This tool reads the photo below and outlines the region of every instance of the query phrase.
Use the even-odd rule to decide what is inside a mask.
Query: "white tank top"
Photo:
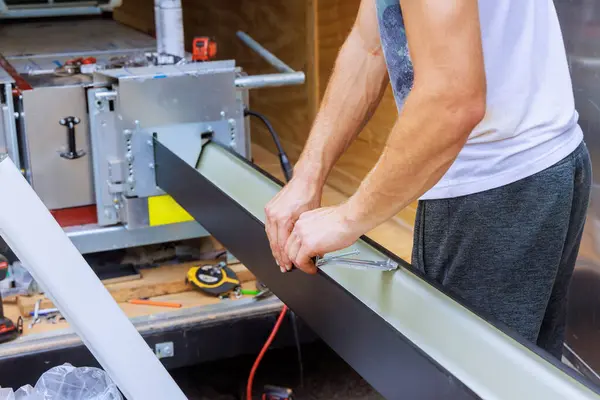
[[[556,11],[552,0],[480,0],[479,4],[487,86],[487,108],[485,117],[470,135],[466,144],[449,170],[433,188],[423,195],[420,199],[436,199],[463,196],[503,186],[537,173],[553,165],[574,151],[584,139],[578,123],[565,49]],[[383,48],[399,110],[412,86],[413,72],[398,0],[376,0]]]

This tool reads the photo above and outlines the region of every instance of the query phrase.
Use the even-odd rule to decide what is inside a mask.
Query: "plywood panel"
[[[153,9],[154,0],[124,0],[122,6],[114,10],[113,14],[113,18],[117,21],[125,25],[129,26],[149,35],[155,37],[154,7]]]

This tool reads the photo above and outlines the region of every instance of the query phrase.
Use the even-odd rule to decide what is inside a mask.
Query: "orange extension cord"
[[[269,337],[265,343],[253,365],[248,379],[246,391],[247,393],[247,400],[252,400],[252,390],[254,377],[260,363],[266,352],[271,345],[288,311],[288,307],[284,304],[275,325]],[[244,116],[249,115],[259,118],[265,125],[271,134],[276,146],[278,150],[278,154],[286,182],[291,180],[293,169],[276,133],[267,118],[262,114],[248,110],[244,110]]]
[[[246,391],[247,391],[247,400],[252,400],[252,393],[253,383],[254,377],[260,363],[266,352],[272,343],[288,311],[288,306],[284,305],[279,315],[275,325],[269,337],[265,343],[253,365],[248,379]]]

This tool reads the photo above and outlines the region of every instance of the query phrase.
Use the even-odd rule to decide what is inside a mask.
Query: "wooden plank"
[[[221,300],[213,296],[207,295],[198,291],[188,291],[185,292],[154,297],[151,298],[152,300],[174,302],[182,304],[182,308],[187,308],[202,307],[213,304],[218,304]],[[125,314],[130,318],[166,313],[176,311],[173,309],[166,309],[162,307],[145,306],[126,303],[118,303]],[[43,318],[41,323],[34,325],[32,329],[28,329],[32,318],[24,318],[24,331],[23,335],[34,334],[59,330],[69,327],[68,322],[64,321],[55,324],[47,323]],[[16,304],[5,305],[5,315],[13,321],[16,322],[21,314]],[[242,284],[243,289],[255,289],[256,285],[256,281],[249,281]]]
[[[307,0],[306,9],[306,52],[307,66],[306,71],[308,90],[308,118],[313,121],[317,114],[320,100],[320,84],[321,86],[319,71],[319,53],[317,48],[319,33],[319,27],[317,22],[318,10],[318,0]]]
[[[113,11],[113,19],[123,24],[145,33],[151,36],[155,36],[154,5],[154,0],[124,0],[121,6],[117,8]]]
[[[126,302],[129,300],[137,298],[148,298],[194,290],[193,286],[185,282],[185,276],[190,267],[200,264],[198,263],[188,263],[180,265],[168,266],[143,270],[141,271],[142,279],[131,281],[122,282],[105,285],[109,292],[117,302]],[[35,305],[38,300],[42,300],[41,309],[54,308],[53,302],[43,295],[36,295],[34,296],[19,296],[16,301],[22,316],[29,316],[34,311]],[[255,279],[254,275],[241,264],[233,264],[230,267],[242,282],[250,281]]]
[[[143,275],[139,274],[130,274],[132,275],[123,276],[112,278],[102,280],[102,282],[105,286],[108,285],[119,283],[132,281],[141,279]]]

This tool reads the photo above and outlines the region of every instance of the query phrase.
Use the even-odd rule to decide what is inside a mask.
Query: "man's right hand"
[[[323,186],[313,180],[294,177],[265,207],[266,221],[265,225],[267,234],[273,255],[282,272],[291,270],[292,264],[285,251],[287,242],[295,223],[302,213],[318,208],[320,205]]]

